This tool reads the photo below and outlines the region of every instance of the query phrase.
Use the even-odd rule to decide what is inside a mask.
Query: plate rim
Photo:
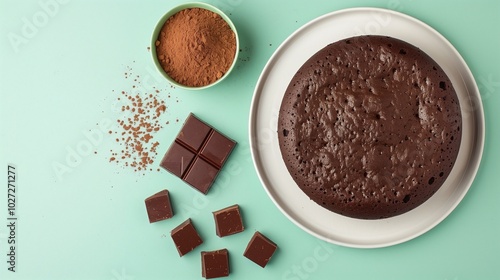
[[[298,227],[312,235],[327,242],[347,247],[360,248],[378,248],[396,245],[413,239],[427,232],[443,221],[458,205],[463,199],[468,192],[474,181],[481,164],[484,150],[485,134],[485,124],[484,111],[478,87],[470,68],[458,51],[442,34],[421,20],[400,12],[384,8],[368,7],[354,7],[333,11],[319,16],[307,22],[293,32],[281,43],[268,60],[263,68],[255,86],[251,102],[249,114],[249,140],[252,159],[255,169],[263,188],[276,207],[291,221]],[[289,214],[278,202],[271,192],[263,177],[262,166],[259,166],[257,161],[259,160],[257,138],[254,132],[256,125],[256,113],[259,101],[261,97],[261,92],[264,85],[263,80],[266,79],[277,57],[289,43],[292,40],[301,32],[315,23],[329,17],[333,17],[348,13],[367,13],[374,12],[385,13],[396,16],[421,26],[426,30],[431,32],[441,40],[448,48],[454,52],[454,56],[459,59],[459,63],[464,66],[465,73],[472,82],[472,88],[466,84],[467,91],[473,90],[473,94],[468,93],[469,98],[474,98],[475,111],[474,118],[478,118],[474,122],[481,125],[475,127],[476,133],[474,139],[474,150],[478,150],[475,156],[475,162],[472,167],[472,173],[466,187],[447,211],[427,227],[420,230],[401,239],[375,244],[360,244],[341,241],[326,237],[310,229]]]

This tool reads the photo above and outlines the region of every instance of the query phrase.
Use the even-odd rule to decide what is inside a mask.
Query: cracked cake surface
[[[307,196],[321,206],[344,216],[363,219],[378,219],[392,217],[409,211],[425,202],[440,188],[450,173],[457,157],[461,141],[462,120],[458,98],[450,80],[440,66],[428,55],[413,45],[392,37],[364,35],[345,39],[328,45],[316,53],[301,66],[288,85],[280,108],[278,122],[278,138],[283,160],[292,178]]]

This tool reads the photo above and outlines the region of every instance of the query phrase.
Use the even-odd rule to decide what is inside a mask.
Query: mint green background
[[[155,70],[147,47],[156,21],[170,8],[186,1],[62,1],[47,23],[16,52],[9,40],[9,33],[21,34],[24,18],[29,20],[43,9],[41,4],[51,1],[0,1],[0,167],[1,171],[0,208],[0,279],[201,279],[200,251],[229,248],[232,279],[500,279],[500,241],[500,196],[498,164],[500,135],[498,126],[500,99],[500,44],[499,27],[500,1],[327,1],[291,1],[221,0],[205,1],[227,12],[238,29],[242,50],[234,72],[221,84],[200,92],[191,92],[169,86]],[[300,26],[323,14],[341,9],[361,6],[392,8],[422,20],[443,34],[460,52],[473,72],[481,92],[486,120],[485,150],[480,170],[468,194],[452,214],[431,231],[409,242],[382,249],[354,249],[328,244],[309,235],[290,222],[274,205],[261,186],[251,160],[248,144],[248,114],[254,86],[266,62],[281,42]],[[132,81],[122,78],[127,66],[133,67],[132,72],[145,78],[149,84],[162,88],[168,108],[161,121],[171,121],[154,138],[160,141],[159,153],[164,153],[190,111],[239,142],[217,183],[205,198],[166,172],[152,172],[142,175],[108,162],[109,150],[117,147],[113,137],[105,135],[95,148],[96,153],[83,158],[82,162],[59,180],[52,169],[52,162],[64,163],[68,146],[73,148],[86,139],[82,132],[99,129],[99,124],[119,117],[113,106],[118,91],[131,89]],[[18,230],[17,273],[7,272],[6,169],[10,162],[18,168]],[[192,218],[206,243],[180,259],[169,236],[169,231],[188,217]],[[216,236],[211,212],[235,203],[242,207],[246,231],[222,239]],[[264,270],[241,255],[254,230],[259,230],[277,243],[280,248]],[[143,199],[164,188],[170,189],[176,214],[172,219],[149,225]]]

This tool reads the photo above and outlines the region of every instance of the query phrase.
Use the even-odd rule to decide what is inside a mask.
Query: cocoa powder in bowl
[[[155,43],[158,61],[163,69],[169,77],[179,84],[189,87],[201,87],[209,85],[220,79],[226,74],[233,64],[236,55],[237,41],[236,35],[229,25],[219,14],[203,8],[185,8],[167,19],[160,31],[157,39]]]

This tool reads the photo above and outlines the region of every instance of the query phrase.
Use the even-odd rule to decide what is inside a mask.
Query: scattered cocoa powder
[[[186,86],[197,87],[208,85],[220,79],[229,69],[235,57],[236,49],[236,36],[226,21],[219,15],[211,11],[200,8],[188,8],[180,11],[169,18],[161,29],[158,39],[155,44],[158,58],[161,65],[167,74],[175,81]]]
[[[117,101],[120,106],[120,116],[116,121],[117,125],[107,132],[112,135],[116,144],[115,148],[110,150],[110,154],[109,161],[120,165],[127,168],[133,168],[134,171],[154,171],[150,166],[158,155],[157,150],[159,142],[154,140],[154,135],[169,121],[162,121],[161,117],[167,110],[167,105],[163,98],[170,98],[170,96],[155,88],[147,91],[145,87],[141,87],[141,76],[132,74],[130,66],[125,73],[125,79],[133,79],[132,90],[123,90],[118,93]]]

